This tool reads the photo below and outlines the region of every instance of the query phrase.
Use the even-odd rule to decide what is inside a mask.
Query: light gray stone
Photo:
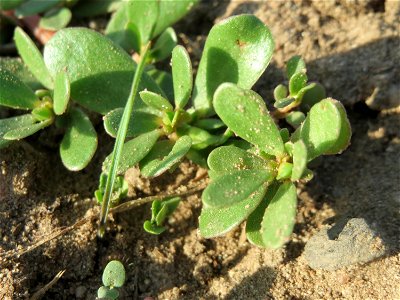
[[[382,240],[363,218],[352,218],[354,219],[340,221],[330,228],[323,229],[313,236],[307,243],[304,251],[304,255],[310,267],[314,269],[334,270],[351,265],[359,263],[366,263],[384,255],[386,251]]]

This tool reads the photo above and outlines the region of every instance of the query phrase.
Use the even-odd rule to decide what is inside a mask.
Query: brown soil
[[[399,77],[400,71],[399,2],[386,0],[340,1],[321,1],[211,2],[201,4],[176,27],[184,44],[191,50],[192,59],[199,60],[205,36],[214,22],[231,15],[242,13],[254,13],[271,28],[276,44],[275,59],[254,89],[269,100],[273,87],[284,80],[282,69],[291,55],[300,54],[307,60],[310,79],[321,81],[327,88],[329,96],[342,100],[347,107],[353,130],[352,145],[343,155],[326,157],[314,168],[316,177],[310,183],[298,189],[299,201],[297,221],[292,239],[284,248],[274,251],[254,247],[243,239],[242,226],[222,238],[206,240],[199,236],[197,226],[201,206],[200,193],[186,197],[168,223],[168,231],[159,236],[149,235],[142,230],[143,221],[150,216],[148,204],[114,216],[105,240],[96,239],[96,218],[99,209],[92,196],[97,184],[101,160],[111,149],[111,140],[101,133],[101,149],[89,167],[78,173],[68,172],[61,164],[55,144],[57,133],[44,132],[24,142],[20,142],[0,152],[0,254],[0,299],[26,299],[49,283],[59,271],[66,270],[62,277],[44,294],[43,299],[95,299],[96,291],[101,284],[102,269],[110,259],[120,259],[127,268],[127,282],[121,290],[121,299],[144,299],[147,295],[157,299],[400,299],[400,220],[399,216],[400,192],[400,138]],[[303,255],[304,245],[317,230],[343,217],[362,217],[375,227],[389,250],[385,258],[363,265],[357,265],[334,271],[316,271],[308,267]],[[140,179],[135,170],[130,170],[126,177],[131,184],[131,196],[143,196],[193,187],[200,183],[193,180],[202,171],[185,161],[175,172],[151,181]],[[66,226],[70,226],[83,217],[93,217],[90,221],[20,256],[4,256],[5,252],[13,254],[45,239]],[[102,132],[102,125],[98,123],[98,132]]]

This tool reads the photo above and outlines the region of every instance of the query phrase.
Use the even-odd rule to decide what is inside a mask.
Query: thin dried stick
[[[53,279],[43,287],[41,289],[34,293],[30,299],[31,300],[37,300],[43,297],[46,292],[55,284],[56,284],[66,271],[67,270],[61,270],[63,271],[59,271]]]

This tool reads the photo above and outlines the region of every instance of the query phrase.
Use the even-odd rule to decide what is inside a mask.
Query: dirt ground
[[[400,2],[387,0],[321,1],[262,1],[203,2],[184,20],[175,26],[182,43],[189,48],[194,62],[199,59],[206,34],[214,23],[228,16],[243,13],[253,13],[271,28],[276,44],[273,61],[254,89],[269,101],[274,86],[285,80],[282,71],[285,63],[292,55],[299,54],[307,60],[309,79],[320,81],[327,89],[329,96],[341,100],[346,106],[353,130],[352,145],[342,155],[325,157],[315,168],[315,177],[311,182],[298,188],[299,201],[297,219],[292,239],[284,248],[275,251],[256,248],[244,240],[242,226],[223,237],[209,240],[199,237],[197,226],[201,207],[200,192],[186,197],[170,220],[167,232],[159,236],[152,236],[142,230],[143,221],[151,215],[148,204],[114,216],[106,240],[97,240],[95,218],[100,210],[92,196],[97,186],[101,160],[111,149],[111,139],[100,133],[100,150],[88,168],[78,173],[68,172],[62,165],[57,152],[57,134],[47,131],[0,151],[0,299],[26,299],[49,283],[59,271],[66,270],[62,277],[44,294],[43,299],[95,299],[96,291],[101,284],[102,269],[110,259],[120,259],[127,268],[127,282],[121,290],[121,299],[143,299],[150,296],[156,299],[400,299],[400,86]],[[303,253],[306,242],[320,229],[344,217],[361,217],[376,227],[388,250],[386,257],[363,265],[356,265],[334,271],[313,270],[308,266]],[[193,180],[203,171],[185,161],[175,172],[150,181],[139,178],[134,168],[127,173],[131,196],[143,196],[181,189],[189,189],[203,182]],[[8,256],[44,240],[61,229],[73,224],[84,217],[93,218],[81,226],[26,253]],[[102,133],[102,124],[98,122],[97,130]]]

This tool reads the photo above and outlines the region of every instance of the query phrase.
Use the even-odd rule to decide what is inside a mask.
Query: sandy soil
[[[284,248],[274,251],[256,248],[245,241],[241,227],[221,238],[207,240],[198,236],[197,225],[201,207],[200,192],[187,196],[169,222],[168,231],[159,236],[152,236],[142,231],[142,222],[151,215],[148,204],[114,216],[107,239],[96,240],[96,217],[100,210],[91,196],[97,185],[101,159],[111,150],[111,139],[100,133],[100,150],[91,165],[80,173],[70,173],[62,166],[56,150],[57,133],[45,132],[0,151],[0,299],[27,299],[52,280],[59,271],[66,270],[62,278],[45,293],[43,299],[94,299],[101,282],[101,271],[111,258],[123,261],[127,269],[127,282],[121,290],[121,299],[143,299],[148,296],[158,299],[400,299],[400,177],[400,99],[399,84],[400,72],[399,1],[380,0],[340,1],[256,1],[210,2],[201,4],[187,18],[175,26],[182,42],[190,49],[193,61],[199,59],[206,34],[214,23],[226,17],[241,13],[254,13],[271,28],[276,44],[273,62],[254,88],[268,101],[275,86],[284,80],[282,69],[291,55],[300,54],[307,60],[309,79],[321,81],[327,88],[328,95],[340,100],[346,105],[353,130],[352,145],[343,155],[326,157],[314,168],[316,177],[309,184],[298,188],[299,202],[297,221],[292,239]],[[343,217],[361,217],[376,227],[388,250],[384,258],[362,265],[356,265],[334,271],[313,270],[308,266],[303,254],[304,246],[313,233]],[[130,170],[126,176],[131,185],[130,196],[143,196],[195,187],[203,182],[194,180],[203,171],[185,161],[175,172],[150,181],[138,177],[136,170]],[[45,241],[48,236],[74,223],[86,216],[90,221],[26,253],[16,255],[28,246]],[[101,132],[103,126],[99,123],[96,128]]]

